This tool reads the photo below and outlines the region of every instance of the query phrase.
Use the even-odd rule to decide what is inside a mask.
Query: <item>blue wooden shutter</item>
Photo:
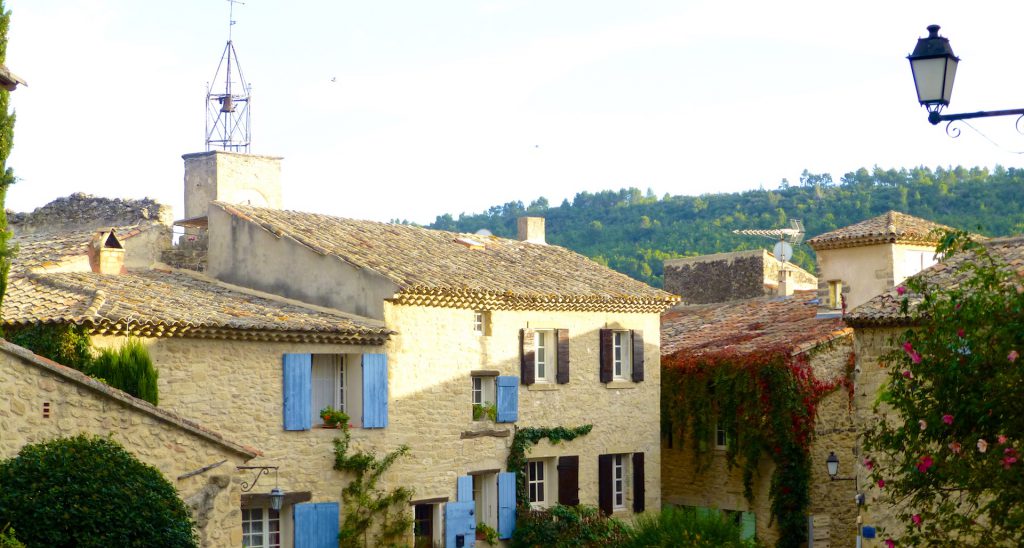
[[[497,411],[496,422],[501,423],[506,423],[515,422],[518,418],[518,379],[513,376],[498,376],[496,379],[496,403]]]
[[[363,419],[362,424],[363,428],[385,428],[388,424],[388,387],[387,356],[383,354],[363,354],[362,358],[363,388]]]
[[[293,509],[294,529],[294,548],[334,548],[338,547],[339,521],[339,504],[335,502],[327,503],[312,503],[296,504]]]
[[[312,356],[308,354],[284,354],[283,359],[283,425],[285,430],[308,430],[312,427],[311,406],[311,388]]]
[[[742,512],[741,519],[741,539],[745,540],[754,539],[756,532],[756,518],[754,512]]]
[[[461,502],[469,501],[473,501],[473,476],[462,476],[457,478],[457,500]]]
[[[503,472],[497,474],[498,486],[498,533],[499,539],[511,539],[515,528],[516,514],[516,474],[512,472]]]
[[[445,547],[459,547],[458,539],[460,536],[464,542],[460,545],[468,548],[475,546],[475,531],[476,527],[475,504],[472,500],[466,501],[450,502],[445,504]]]

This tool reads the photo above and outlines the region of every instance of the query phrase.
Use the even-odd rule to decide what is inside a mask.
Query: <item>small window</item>
[[[716,422],[715,437],[715,448],[723,450],[727,448],[730,440],[728,433],[724,425],[720,422]]]
[[[612,491],[613,507],[617,509],[626,508],[626,502],[627,467],[628,463],[627,455],[618,454],[612,456]]]
[[[832,309],[842,309],[842,295],[843,285],[841,280],[833,280],[828,282],[829,284],[829,304]]]
[[[435,504],[414,504],[414,548],[432,548],[439,545],[441,538],[441,528],[439,525],[439,505]]]
[[[474,331],[477,335],[484,336],[490,335],[490,313],[487,311],[474,311],[473,316],[473,325]]]
[[[613,358],[613,378],[616,380],[629,380],[631,373],[631,365],[632,361],[631,357],[632,339],[630,331],[617,331],[613,332],[612,338]]]
[[[527,462],[527,485],[529,500],[531,504],[541,507],[547,507],[553,500],[548,486],[549,482],[548,464],[547,460],[533,460]]]
[[[341,410],[350,416],[350,423],[357,426],[361,417],[361,367],[351,365],[347,355],[314,354],[312,358],[311,411],[314,426],[323,424],[320,414],[321,410],[329,406],[336,410]]]
[[[537,382],[554,382],[557,366],[557,339],[555,330],[537,330],[535,333],[535,373]]]
[[[254,548],[279,548],[281,544],[280,523],[279,511],[264,507],[264,508],[242,508],[243,546]]]
[[[471,376],[471,392],[472,414],[473,420],[478,421],[487,420],[496,421],[495,387],[494,376]]]
[[[473,499],[475,503],[476,514],[478,522],[482,522],[497,530],[497,475],[493,473],[472,474],[473,490]]]

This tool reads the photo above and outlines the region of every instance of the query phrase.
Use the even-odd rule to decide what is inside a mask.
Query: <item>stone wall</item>
[[[175,487],[195,514],[202,546],[236,546],[241,543],[240,486],[235,466],[242,464],[254,455],[217,441],[213,434],[87,377],[78,372],[36,356],[7,342],[0,341],[0,402],[0,459],[15,456],[24,445],[84,433],[109,436],[123,445],[140,460],[157,468]],[[188,478],[177,479],[183,475],[225,460],[221,465]],[[44,413],[44,404],[49,409],[48,416]]]
[[[729,470],[724,450],[712,449],[705,469],[699,469],[693,438],[688,435],[682,440],[674,438],[670,448],[666,437],[662,446],[662,493],[665,504],[689,506],[713,507],[721,510],[754,512],[756,519],[757,537],[768,545],[774,544],[779,534],[771,519],[769,491],[775,464],[767,455],[759,462],[753,485],[753,499],[749,501],[743,495],[742,471],[739,466]],[[854,464],[857,433],[848,392],[841,387],[825,397],[819,405],[815,429],[815,439],[810,448],[811,460],[810,513],[822,527],[816,534],[815,548],[850,545],[856,530],[857,508],[854,503],[855,487],[851,481],[834,482],[828,477],[825,464],[829,451],[834,451],[841,460],[840,476],[848,475]],[[851,337],[844,337],[811,351],[810,363],[818,379],[834,379],[845,375],[853,345]],[[714,439],[705,441],[707,447],[715,448]]]
[[[648,513],[660,509],[659,316],[652,314],[491,312],[491,336],[483,336],[473,331],[473,310],[386,305],[388,326],[400,332],[384,347],[389,359],[389,427],[382,429],[353,429],[353,448],[386,452],[408,443],[412,455],[399,460],[384,479],[384,487],[403,485],[415,488],[414,499],[456,498],[456,478],[478,470],[504,470],[514,426],[554,427],[594,424],[592,434],[554,446],[544,441],[527,455],[536,459],[570,454],[580,456],[580,499],[583,504],[597,505],[597,461],[600,454],[645,452],[645,503]],[[356,354],[381,351],[380,347],[275,343],[169,338],[145,340],[158,371],[161,407],[189,414],[204,424],[262,450],[263,455],[249,464],[279,466],[279,485],[286,492],[310,492],[312,502],[340,501],[341,490],[349,480],[332,468],[334,430],[284,431],[282,425],[282,354],[289,353]],[[519,329],[524,328],[569,328],[571,381],[566,385],[519,386],[519,419],[514,425],[472,420],[470,371],[487,370],[519,376]],[[642,330],[645,338],[645,382],[599,383],[598,328],[613,327]],[[291,507],[286,505],[281,519],[285,538],[291,539]],[[100,346],[120,345],[120,338],[96,337],[93,342]],[[615,514],[630,520],[632,512],[627,509]],[[483,431],[493,431],[491,435],[468,437]]]
[[[773,295],[778,284],[780,265],[769,252],[760,249],[667,260],[664,264],[664,290],[682,296],[684,304],[706,304]],[[792,263],[786,263],[786,268],[793,272],[791,280],[796,289],[813,289],[817,287],[817,278]]]
[[[139,200],[127,199],[109,199],[82,193],[75,193],[65,197],[59,198],[29,213],[20,213],[8,212],[8,221],[10,229],[16,233],[30,233],[42,231],[72,230],[116,226],[125,226],[139,224],[161,224],[169,226],[173,221],[172,208],[149,198]]]

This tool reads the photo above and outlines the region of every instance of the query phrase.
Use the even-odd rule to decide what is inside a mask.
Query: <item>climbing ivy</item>
[[[378,487],[379,480],[398,458],[409,453],[409,448],[406,444],[380,458],[373,452],[356,451],[349,455],[351,436],[348,423],[341,423],[341,437],[334,440],[335,454],[334,469],[354,475],[354,479],[342,490],[344,517],[339,536],[341,546],[397,546],[413,525],[408,511],[413,491],[405,486],[386,491]],[[369,536],[370,529],[376,527],[376,535],[371,543]]]
[[[517,506],[529,509],[528,495],[525,472],[526,464],[526,453],[528,449],[543,439],[547,439],[553,444],[557,444],[563,441],[570,441],[578,437],[589,434],[594,425],[588,424],[573,428],[559,427],[548,428],[528,427],[515,430],[506,465],[507,471],[516,473],[516,494]]]
[[[811,459],[809,449],[813,437],[816,408],[822,397],[847,382],[845,377],[830,383],[815,380],[808,362],[807,352],[793,358],[787,345],[751,354],[740,354],[725,352],[702,356],[678,355],[663,359],[662,398],[663,433],[669,435],[689,433],[701,470],[708,465],[711,453],[708,448],[716,423],[730,433],[725,456],[730,467],[741,466],[745,498],[753,499],[753,481],[762,455],[768,455],[776,464],[771,480],[769,495],[773,519],[777,519],[780,535],[777,547],[796,547],[806,541],[806,518],[810,500]]]

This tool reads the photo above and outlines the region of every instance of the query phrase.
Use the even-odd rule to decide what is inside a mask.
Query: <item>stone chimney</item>
[[[533,243],[546,244],[545,237],[545,219],[542,217],[520,217],[517,224],[518,232],[518,240]]]
[[[214,200],[238,204],[246,204],[258,207],[280,209],[282,205],[282,195],[280,179],[282,157],[256,155],[225,151],[210,151],[183,155],[184,167],[185,220],[206,216],[209,203]]]
[[[116,275],[124,272],[125,250],[112,229],[95,232],[91,239],[88,249],[88,255],[90,266],[93,272]]]
[[[795,290],[796,286],[792,270],[785,268],[780,268],[779,273],[777,292],[777,296],[791,296]]]

